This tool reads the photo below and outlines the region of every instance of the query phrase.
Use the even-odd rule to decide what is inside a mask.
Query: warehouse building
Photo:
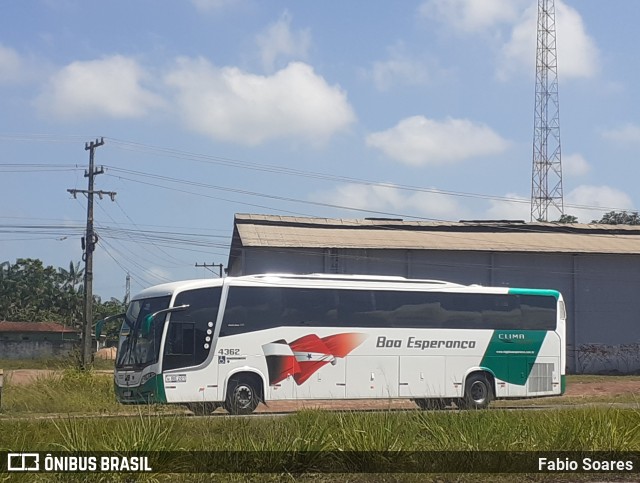
[[[640,371],[640,226],[527,223],[519,221],[485,221],[431,222],[376,219],[355,220],[275,216],[271,215],[236,214],[228,266],[228,274],[234,276],[262,273],[324,273],[386,275],[444,280],[465,284],[556,289],[562,293],[566,301],[568,314],[567,357],[569,371],[581,373],[630,373]]]

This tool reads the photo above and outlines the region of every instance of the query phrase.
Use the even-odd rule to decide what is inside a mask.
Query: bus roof
[[[144,289],[133,297],[132,300],[136,300],[146,298],[150,298],[171,295],[177,290],[184,290],[220,286],[222,285],[224,279],[217,278],[219,279],[201,279],[181,281],[171,282],[150,287]]]
[[[265,281],[272,282],[303,281],[326,282],[368,282],[391,283],[403,283],[426,284],[442,287],[449,286],[463,287],[464,285],[454,283],[440,280],[422,279],[411,279],[399,276],[388,276],[349,274],[329,274],[323,273],[301,274],[286,274],[274,273],[272,274],[263,274],[249,275],[235,278],[235,280],[242,281],[252,281],[261,282]]]
[[[158,285],[145,289],[133,297],[133,300],[171,295],[178,291],[226,285],[235,286],[264,286],[334,288],[370,288],[395,290],[404,289],[417,291],[422,290],[461,292],[508,293],[554,296],[559,299],[559,292],[547,290],[501,287],[492,287],[477,285],[464,285],[440,280],[416,279],[394,276],[352,275],[316,273],[312,274],[295,274],[267,273],[234,277],[179,281]]]

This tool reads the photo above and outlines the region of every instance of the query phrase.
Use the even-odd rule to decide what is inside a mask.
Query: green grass
[[[495,409],[487,411],[422,411],[418,410],[373,412],[304,410],[282,417],[257,417],[243,418],[221,417],[199,418],[187,417],[178,406],[133,407],[120,405],[115,401],[112,377],[107,374],[66,369],[57,373],[39,377],[29,385],[13,385],[8,381],[3,394],[3,413],[0,417],[0,451],[177,451],[204,450],[251,451],[278,464],[283,455],[303,455],[304,468],[319,464],[323,451],[342,455],[331,469],[346,472],[340,475],[326,474],[314,477],[258,474],[248,478],[257,481],[307,480],[320,481],[430,481],[424,475],[394,474],[348,474],[349,470],[364,464],[370,472],[382,471],[388,462],[378,452],[455,451],[502,451],[510,453],[520,451],[640,451],[640,407],[572,407],[575,398],[567,401],[567,397],[506,401],[509,406],[519,403],[526,405],[548,401],[552,404],[567,404],[563,409],[550,408],[537,411]],[[220,476],[150,474],[134,481],[245,481],[248,476],[243,474]],[[434,476],[434,481],[476,481],[480,479],[513,481],[513,475],[496,478],[463,474],[445,478]],[[76,475],[76,481],[131,481],[131,475]],[[519,481],[552,481],[543,475],[529,475]],[[53,419],[35,417],[46,414],[67,415]],[[28,475],[38,481],[51,481],[42,475]],[[353,451],[361,452],[352,460],[349,455]],[[570,475],[565,479],[573,481],[580,475]],[[169,411],[179,414],[158,416]],[[82,415],[105,416],[88,418]],[[33,481],[19,478],[14,481]]]
[[[504,400],[492,401],[491,408],[508,408],[541,407],[576,406],[588,404],[600,405],[617,404],[630,406],[634,406],[640,408],[640,394],[626,393],[625,394],[609,395],[567,396],[557,397],[546,397],[526,399]]]
[[[640,411],[636,409],[598,408],[582,408],[542,411],[455,411],[427,412],[419,411],[366,413],[358,412],[330,412],[319,410],[306,410],[283,417],[244,418],[167,416],[157,417],[141,409],[137,416],[126,418],[86,418],[68,417],[60,419],[18,420],[3,420],[0,435],[0,448],[75,451],[158,451],[162,450],[291,451],[477,451],[485,450],[504,451],[640,451]]]
[[[333,452],[331,471],[346,473],[363,465],[371,472],[380,472],[393,462],[394,453],[401,452],[405,455],[420,451],[502,451],[506,454],[521,451],[640,451],[640,411],[635,409],[597,408],[540,411],[418,411],[366,413],[307,410],[283,417],[243,418],[196,418],[181,416],[157,417],[144,412],[144,408],[136,417],[111,419],[97,418],[67,418],[52,420],[5,420],[0,423],[0,450],[24,451],[179,451],[202,450],[254,452],[260,463],[288,464],[291,472],[323,465],[321,452]],[[144,477],[161,481],[183,481],[185,476],[173,477],[157,474]],[[380,475],[380,481],[405,481],[409,476]],[[324,474],[319,481],[338,481],[338,475]],[[349,475],[351,481],[369,481],[362,475]],[[470,475],[460,475],[459,481],[473,481]],[[206,481],[203,475],[193,475],[193,481]],[[530,475],[521,481],[535,481],[535,476]],[[244,481],[246,475],[237,474],[237,481]],[[265,479],[265,475],[258,475],[255,480]]]
[[[6,380],[3,390],[2,411],[4,415],[20,414],[77,413],[105,413],[119,410],[121,406],[116,402],[113,389],[113,380],[111,375],[91,372],[84,372],[74,369],[68,369],[36,376],[29,384],[13,385],[10,375]]]
[[[47,359],[0,359],[0,369],[6,370],[27,369],[43,369],[62,370],[72,368],[77,366],[77,361],[73,356],[68,357]],[[94,359],[93,368],[97,370],[114,370],[114,360]]]

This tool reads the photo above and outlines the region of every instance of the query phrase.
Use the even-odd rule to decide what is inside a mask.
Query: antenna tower
[[[554,0],[538,0],[535,107],[534,122],[533,159],[531,205],[531,221],[548,221],[549,207],[558,212],[557,217],[564,215],[560,138],[556,37],[555,9]]]

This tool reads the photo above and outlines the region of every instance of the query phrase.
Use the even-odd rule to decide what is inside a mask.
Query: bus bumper
[[[120,386],[114,383],[114,389],[116,398],[120,404],[161,404],[166,403],[166,398],[163,381],[161,375],[157,375],[139,386]]]

